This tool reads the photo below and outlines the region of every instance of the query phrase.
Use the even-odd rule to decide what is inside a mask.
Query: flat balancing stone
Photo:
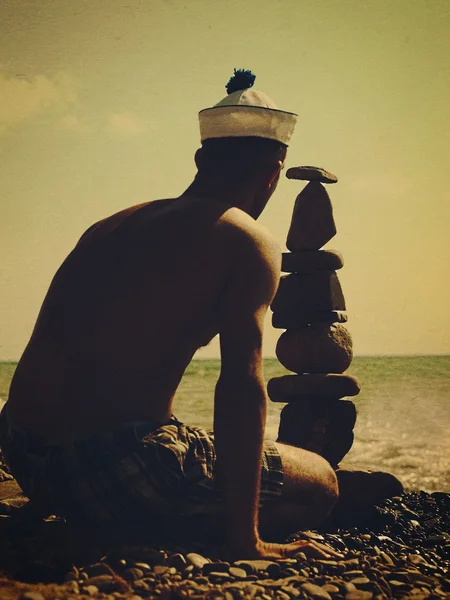
[[[287,170],[286,175],[287,179],[293,179],[311,181],[318,181],[322,183],[335,183],[339,180],[334,174],[330,173],[323,169],[318,167],[312,166],[299,166],[295,167],[292,167]]]
[[[293,252],[287,252],[282,254],[282,263],[281,270],[284,272],[296,273],[309,272],[316,270],[324,270],[333,271],[342,268],[344,265],[343,256],[338,250],[308,250]]]
[[[325,373],[327,374],[315,374],[287,375],[270,379],[268,383],[268,394],[271,400],[275,402],[290,402],[293,397],[301,401],[301,395],[317,395],[322,397],[339,398],[346,396],[356,396],[360,391],[360,387],[358,381],[355,377],[348,375]]]
[[[348,318],[346,313],[341,311],[319,311],[315,312],[305,313],[301,312],[297,314],[285,314],[282,312],[277,312],[272,315],[272,327],[280,329],[292,329],[301,328],[313,324],[322,324],[343,323],[347,322]]]

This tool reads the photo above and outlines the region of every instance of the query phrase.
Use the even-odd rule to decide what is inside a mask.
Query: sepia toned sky
[[[323,167],[339,176],[339,183],[328,188],[334,207],[338,234],[327,246],[342,251],[346,264],[339,274],[346,299],[355,354],[450,354],[449,228],[450,204],[450,5],[447,0],[241,0],[37,0],[0,3],[0,360],[18,359],[27,343],[39,309],[54,272],[88,225],[131,204],[181,194],[195,175],[193,156],[199,144],[197,112],[221,99],[234,67],[252,69],[256,76],[255,88],[266,92],[282,109],[299,113],[298,125],[287,157],[287,167],[309,163]],[[283,179],[261,219],[284,245],[296,196],[303,184]],[[264,354],[272,357],[278,333],[267,321]],[[219,356],[216,339],[198,357]]]

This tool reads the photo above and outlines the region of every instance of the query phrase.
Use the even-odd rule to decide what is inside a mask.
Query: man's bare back
[[[239,254],[239,242],[243,235],[274,246],[270,234],[243,211],[219,201],[183,196],[176,199],[160,200],[131,207],[99,222],[87,231],[56,274],[42,308],[30,342],[17,368],[9,400],[10,414],[14,421],[46,441],[53,443],[116,427],[132,421],[149,421],[162,425],[171,417],[173,397],[185,369],[198,348],[207,344],[219,331],[217,319],[224,291]]]

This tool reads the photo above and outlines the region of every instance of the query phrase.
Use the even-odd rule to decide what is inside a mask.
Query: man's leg
[[[317,454],[303,449],[276,442],[276,446],[280,455],[283,467],[283,486],[281,498],[266,502],[260,510],[260,529],[263,537],[269,539],[280,539],[290,533],[315,527],[325,520],[338,498],[338,485],[335,472],[327,461]]]

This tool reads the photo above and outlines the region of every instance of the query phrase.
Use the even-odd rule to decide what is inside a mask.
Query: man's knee
[[[323,512],[326,517],[338,500],[339,494],[339,490],[338,481],[335,472],[329,463],[324,458],[324,462],[321,480],[318,487],[319,488],[316,496],[316,500],[319,505],[318,509]]]
[[[337,500],[339,495],[338,481],[335,473],[330,464],[319,455],[306,450],[277,443],[283,465],[284,483],[284,496],[307,506],[313,511],[325,517],[333,507]]]

